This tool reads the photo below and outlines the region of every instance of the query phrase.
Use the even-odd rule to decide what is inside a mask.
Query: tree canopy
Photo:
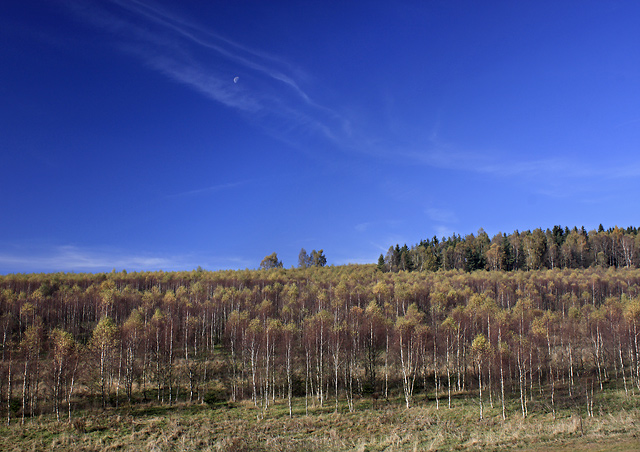
[[[263,259],[260,264],[260,269],[266,270],[269,269],[278,268],[282,268],[283,266],[283,262],[278,259],[276,251]]]
[[[585,268],[595,265],[606,268],[611,267],[623,267],[627,268],[640,266],[640,238],[637,227],[620,228],[616,227],[606,230],[601,226],[596,230],[587,232],[584,227],[571,229],[555,225],[552,229],[543,230],[538,228],[521,232],[517,230],[510,234],[499,233],[490,238],[482,228],[475,234],[468,234],[464,237],[454,234],[449,237],[426,239],[411,247],[397,245],[391,246],[384,258],[377,263],[381,271],[429,271],[458,269],[470,272],[481,269],[510,271],[564,268]]]

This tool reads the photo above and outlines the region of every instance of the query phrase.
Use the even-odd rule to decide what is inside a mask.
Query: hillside
[[[615,406],[636,413],[640,391],[640,364],[638,350],[640,314],[639,269],[591,268],[585,270],[499,271],[380,272],[374,265],[361,266],[210,272],[75,274],[8,275],[0,278],[0,299],[2,346],[1,388],[3,414],[10,425],[34,422],[42,414],[52,413],[63,422],[86,416],[86,410],[151,409],[202,403],[246,408],[260,419],[284,416],[293,418],[322,413],[367,413],[374,406],[432,410],[440,414],[464,405],[466,418],[512,421],[543,417],[579,419],[600,418]]]

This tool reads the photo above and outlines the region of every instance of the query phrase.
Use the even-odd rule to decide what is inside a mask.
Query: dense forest
[[[616,227],[605,230],[601,224],[598,229],[589,232],[583,227],[579,229],[557,226],[545,231],[539,228],[522,232],[516,230],[510,235],[499,233],[490,239],[487,233],[481,228],[476,235],[470,234],[463,237],[455,234],[448,238],[424,240],[412,247],[398,245],[389,249],[386,255],[379,255],[378,268],[383,271],[432,271],[457,269],[471,271],[482,269],[493,270],[527,270],[565,268],[585,268],[595,265],[602,267],[638,267],[640,263],[640,240],[637,227],[630,227],[623,229]]]
[[[22,422],[41,413],[56,413],[59,419],[70,419],[79,407],[208,402],[212,400],[249,401],[267,412],[272,403],[304,398],[307,408],[336,405],[352,411],[361,398],[401,400],[403,405],[431,403],[444,410],[462,396],[478,399],[480,417],[485,404],[502,408],[502,417],[527,416],[538,397],[547,400],[549,413],[573,403],[592,415],[598,393],[613,385],[632,397],[640,395],[640,285],[640,270],[619,265],[525,271],[493,271],[381,272],[375,264],[363,265],[232,271],[155,272],[86,274],[19,274],[0,276],[0,328],[2,352],[0,367],[1,412],[7,421]],[[631,234],[613,231],[608,236],[619,234],[618,244]],[[614,264],[625,255],[615,253]],[[595,237],[591,237],[592,249],[597,247]]]

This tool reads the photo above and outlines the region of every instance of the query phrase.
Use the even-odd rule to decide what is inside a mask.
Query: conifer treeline
[[[572,403],[593,410],[593,401],[607,385],[618,385],[634,398],[640,393],[640,270],[593,267],[585,270],[558,269],[524,272],[479,271],[470,273],[459,271],[382,273],[373,265],[210,272],[9,275],[0,277],[0,334],[3,340],[0,373],[1,411],[7,419],[27,417],[50,411],[67,418],[78,405],[109,406],[140,402],[164,404],[221,397],[234,401],[246,399],[267,410],[273,402],[290,403],[293,396],[305,397],[308,407],[338,404],[353,411],[360,396],[400,397],[407,406],[417,403],[434,403],[444,409],[456,393],[477,397],[484,403],[502,405],[504,416],[527,415],[534,402],[544,397],[551,410]],[[518,400],[518,410],[509,409],[504,400]]]
[[[587,232],[584,227],[571,229],[567,227],[555,226],[545,231],[539,228],[522,232],[516,230],[510,235],[499,233],[492,238],[481,228],[476,235],[470,234],[463,237],[455,234],[441,240],[434,236],[431,240],[427,239],[412,247],[397,245],[390,247],[386,255],[379,255],[378,268],[383,271],[429,271],[457,269],[471,271],[482,269],[493,270],[527,270],[565,268],[586,268],[593,265],[604,267],[638,267],[640,263],[640,239],[637,228],[631,227],[624,229],[616,227],[605,230],[601,224],[597,230]]]

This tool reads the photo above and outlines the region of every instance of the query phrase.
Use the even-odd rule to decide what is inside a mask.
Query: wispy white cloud
[[[190,270],[199,266],[212,270],[227,268],[246,268],[253,263],[248,260],[240,257],[218,257],[190,255],[162,255],[150,253],[144,253],[132,254],[125,251],[114,249],[100,249],[86,248],[70,245],[47,247],[36,249],[29,247],[14,247],[10,250],[0,250],[0,272],[5,273],[38,272],[80,272],[85,271],[89,272],[117,270],[125,269],[131,271],[146,270]]]
[[[371,242],[370,244],[377,250],[378,250],[383,254],[387,252],[389,248],[391,242],[383,244],[379,242]]]
[[[635,118],[616,125],[614,128],[620,128],[625,127],[630,125],[634,125],[640,123],[640,118]]]
[[[372,229],[377,230],[384,230],[393,229],[397,227],[402,225],[402,220],[394,219],[390,219],[386,220],[378,220],[368,221],[356,224],[354,228],[357,232],[362,233],[366,232]]]
[[[283,59],[265,52],[248,47],[196,24],[168,10],[137,0],[112,0],[92,7],[73,7],[76,12],[99,29],[106,30],[115,40],[119,49],[133,56],[153,70],[202,94],[212,100],[249,115],[248,119],[255,122],[269,133],[291,143],[296,141],[293,136],[320,136],[340,144],[347,144],[348,121],[335,111],[314,101],[298,80],[310,80],[303,71]],[[238,83],[233,83],[236,76],[240,77]]]
[[[242,90],[236,88],[229,80],[225,80],[218,76],[212,74],[193,63],[186,65],[169,56],[144,56],[148,65],[174,80],[196,90],[210,99],[221,103],[229,107],[233,107],[246,112],[258,112],[264,108],[263,104],[257,99],[249,95]]]
[[[498,177],[555,177],[574,178],[605,177],[613,180],[640,176],[640,165],[603,168],[593,162],[585,162],[563,157],[519,158],[524,154],[519,150],[493,152],[479,149],[462,150],[441,138],[441,117],[419,141],[400,133],[397,141],[409,143],[403,150],[383,138],[385,134],[366,126],[369,118],[359,116],[353,108],[332,108],[315,101],[313,94],[318,87],[307,82],[313,78],[285,59],[226,37],[168,9],[139,0],[112,0],[88,6],[73,6],[74,10],[97,28],[107,31],[121,50],[133,56],[149,68],[221,104],[238,111],[270,135],[298,148],[306,139],[322,137],[345,151],[396,160],[404,164],[408,161],[421,163],[432,167],[455,171],[464,171]],[[636,118],[619,126],[637,123]],[[233,82],[234,76],[240,76],[239,84]]]
[[[240,187],[247,184],[247,181],[239,181],[241,182],[236,182],[216,185],[197,189],[186,191],[168,196],[168,198],[175,198],[193,196],[210,193],[222,191]]]
[[[533,179],[545,178],[582,179],[602,178],[612,180],[635,178],[640,176],[640,162],[629,162],[616,165],[609,162],[596,162],[582,161],[561,157],[556,158],[530,159],[523,157],[515,157],[525,155],[521,152],[493,152],[481,150],[473,151],[460,151],[450,148],[454,146],[440,146],[433,149],[418,152],[412,151],[399,153],[408,159],[439,169],[470,172],[487,175],[493,177],[519,177]]]
[[[283,65],[290,66],[286,62],[265,52],[254,50],[205,29],[163,9],[135,0],[122,1],[118,0],[111,0],[116,4],[145,18],[175,32],[193,43],[216,52],[221,56],[249,68],[264,74],[287,85],[309,104],[315,104],[296,82],[293,78],[274,68],[241,55],[238,51],[244,52],[252,57]],[[231,48],[224,48],[226,44]]]
[[[436,237],[441,238],[450,237],[454,234],[454,230],[448,226],[443,225],[439,225],[435,227],[436,235],[435,233]]]
[[[619,179],[623,178],[627,179],[632,178],[636,178],[640,177],[640,163],[633,162],[629,161],[628,164],[609,170],[602,169],[599,175],[607,179]]]
[[[444,223],[456,223],[458,220],[455,212],[449,210],[436,208],[429,208],[425,211],[430,220],[437,222]]]
[[[363,222],[365,223],[361,223],[357,224],[354,228],[356,231],[361,233],[367,231],[371,225],[371,223],[369,222]]]
[[[439,238],[451,236],[454,232],[453,225],[458,223],[459,221],[458,217],[455,212],[449,209],[433,207],[425,209],[425,213],[429,219],[433,223],[430,228],[430,229],[435,232],[435,236]]]
[[[501,176],[535,175],[542,172],[549,173],[563,172],[570,169],[572,173],[579,171],[574,165],[569,165],[560,159],[518,160],[485,151],[460,151],[444,146],[418,152],[407,152],[401,153],[406,157],[430,166],[442,169],[465,171]]]
[[[527,161],[528,160],[518,161],[508,159],[503,162],[478,167],[475,171],[497,176],[538,178],[539,177],[560,177],[565,180],[570,179],[583,180],[592,185],[594,179],[617,180],[635,178],[640,177],[640,163],[630,162],[626,164],[621,164],[598,162],[583,162],[565,159],[551,159]]]

